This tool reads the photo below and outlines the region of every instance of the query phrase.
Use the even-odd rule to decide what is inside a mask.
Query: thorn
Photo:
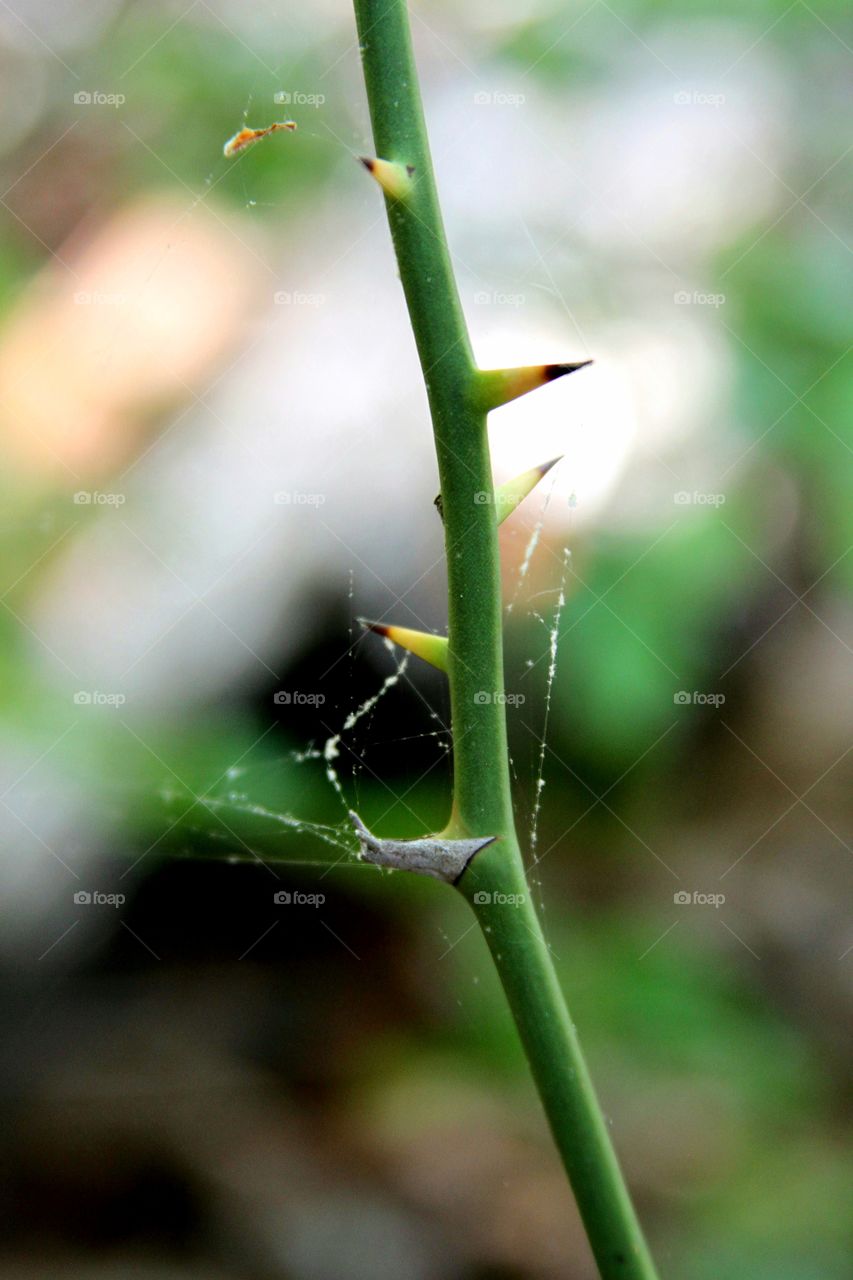
[[[400,200],[404,198],[410,193],[412,186],[412,177],[415,171],[414,167],[376,158],[359,157],[360,161],[377,182],[388,197],[395,200]]]
[[[491,836],[469,839],[449,839],[440,835],[412,840],[379,839],[368,830],[356,812],[350,811],[349,816],[358,837],[362,859],[377,865],[424,874],[451,884],[458,881],[476,854],[495,841],[497,837]]]
[[[542,464],[537,465],[500,486],[495,490],[495,501],[498,525],[508,518],[541,480],[561,459],[562,455]]]
[[[448,638],[403,627],[372,622],[364,619],[358,619],[361,626],[389,640],[442,671],[447,672]]]
[[[594,361],[590,358],[579,362],[574,362],[550,364],[543,367],[546,382],[552,381],[560,377],[588,366]]]
[[[594,362],[590,359],[577,362],[569,362],[505,369],[480,371],[478,377],[487,410],[496,408],[561,377],[583,368]]]
[[[229,139],[223,146],[223,153],[226,158],[231,158],[255,142],[277,131],[283,131],[294,132],[298,126],[292,121],[284,121],[282,122],[275,122],[265,128],[258,128],[244,127]]]

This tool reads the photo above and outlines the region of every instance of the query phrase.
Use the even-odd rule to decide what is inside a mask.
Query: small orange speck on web
[[[264,128],[257,128],[245,127],[232,136],[224,145],[223,153],[226,158],[231,158],[255,142],[277,131],[295,131],[297,127],[296,123],[292,121],[285,121],[281,122],[275,122]]]

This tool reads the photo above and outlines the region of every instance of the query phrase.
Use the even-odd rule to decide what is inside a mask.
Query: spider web
[[[371,746],[405,745],[422,740],[432,740],[441,756],[448,757],[452,749],[448,727],[409,672],[410,657],[385,639],[383,645],[393,664],[376,689],[346,713],[340,723],[321,743],[313,744],[259,764],[231,766],[223,780],[225,785],[201,796],[190,820],[181,827],[215,846],[219,843],[228,849],[230,861],[284,859],[291,867],[369,866],[361,861],[348,815],[350,809],[357,809]],[[537,866],[547,738],[557,667],[559,631],[565,603],[571,551],[563,546],[558,586],[539,593],[526,603],[526,612],[544,632],[544,646],[535,656],[526,658],[527,671],[544,661],[544,710],[541,727],[535,735],[534,773],[527,825],[527,846],[531,871]],[[329,795],[340,812],[340,821],[319,822],[257,798],[258,783],[267,770],[317,768]],[[374,725],[377,708],[404,683],[425,705],[429,718],[441,725],[436,729],[387,737]],[[540,541],[551,494],[547,493],[529,538],[509,605],[516,606]],[[283,839],[302,837],[318,843],[326,851],[323,857],[310,858],[271,850],[271,832]],[[166,788],[160,798],[171,805],[187,797]],[[542,610],[536,602],[543,595],[556,597],[552,610]],[[258,849],[252,833],[259,823],[263,838]],[[350,614],[354,596],[353,573],[349,574]],[[520,779],[513,757],[509,758],[515,781]],[[349,662],[355,662],[355,644],[349,644]],[[205,811],[213,821],[204,821]]]
[[[360,865],[356,840],[347,815],[350,808],[357,807],[366,769],[365,756],[373,741],[375,709],[403,682],[422,700],[437,728],[389,739],[401,745],[422,739],[433,739],[440,757],[451,753],[450,733],[439,712],[431,706],[417,681],[411,681],[408,671],[409,656],[398,658],[377,689],[349,712],[319,746],[313,744],[255,764],[234,763],[210,788],[195,792],[175,777],[157,788],[155,799],[163,806],[168,822],[167,833],[174,828],[180,838],[194,836],[211,851],[220,845],[229,861],[284,859],[292,866]],[[307,769],[317,765],[340,813],[340,821],[315,821],[266,798],[261,783],[269,771]],[[547,667],[544,720],[539,738],[528,834],[530,852],[535,863],[541,813],[546,740],[557,661],[557,640],[561,612],[565,602],[566,550],[557,603],[550,621],[528,603],[527,610],[547,631]],[[554,486],[554,472],[529,537],[505,611],[508,618],[518,611],[541,540]],[[256,200],[248,189],[247,173],[240,156],[233,161],[219,159],[187,206],[184,216],[189,218],[229,169],[241,185],[246,210],[277,206]],[[309,838],[323,855],[311,858],[271,852],[275,840],[291,840],[295,837]],[[342,140],[304,128],[301,118],[299,124],[301,134],[348,151]],[[367,738],[359,751],[350,753],[348,774],[343,773],[341,757],[357,734]],[[256,109],[257,89],[249,93],[241,116],[245,126]],[[172,247],[168,244],[150,274],[161,269]],[[264,122],[276,109],[265,110],[269,95],[264,92]],[[520,781],[513,755],[509,761],[514,779]],[[354,593],[353,574],[350,570],[349,595],[351,605]],[[388,651],[399,653],[387,641]]]

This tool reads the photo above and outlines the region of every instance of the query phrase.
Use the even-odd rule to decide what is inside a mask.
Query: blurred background
[[[353,21],[347,4],[14,0],[1,4],[0,423],[3,441],[0,786],[3,1266],[9,1277],[494,1280],[589,1280],[595,1270],[482,943],[464,903],[442,887],[357,865],[344,813],[352,803],[381,835],[416,835],[444,824],[449,800],[448,703],[442,678],[359,631],[358,615],[441,631],[445,621],[443,550],[429,420],[378,190],[353,158],[372,149]],[[542,759],[542,798],[531,875],[557,965],[662,1274],[687,1280],[837,1280],[850,1275],[849,1046],[853,936],[850,923],[851,367],[849,352],[851,26],[841,3],[704,0],[415,4],[412,21],[448,233],[475,350],[482,366],[594,357],[595,365],[493,414],[490,429],[498,481],[561,453],[565,458],[503,529],[510,731],[519,823],[528,847]],[[226,161],[222,144],[241,127],[290,117],[299,124]],[[557,627],[557,667],[543,748],[549,636]]]

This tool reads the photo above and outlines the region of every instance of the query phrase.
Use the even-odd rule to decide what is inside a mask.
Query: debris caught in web
[[[296,122],[289,121],[275,122],[264,128],[253,128],[245,126],[227,140],[223,147],[223,155],[227,158],[231,158],[238,154],[257,141],[279,131],[294,132],[297,127]]]

